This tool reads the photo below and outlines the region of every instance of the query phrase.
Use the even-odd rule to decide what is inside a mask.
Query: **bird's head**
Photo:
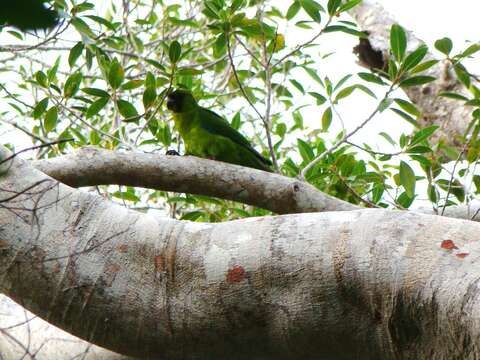
[[[179,89],[170,93],[167,97],[167,108],[171,111],[175,113],[182,113],[187,112],[195,108],[197,104],[193,96],[190,91]]]

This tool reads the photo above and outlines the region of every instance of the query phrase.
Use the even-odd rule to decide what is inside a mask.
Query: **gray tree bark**
[[[287,358],[364,359],[417,358],[453,359],[462,351],[462,359],[478,358],[479,323],[477,285],[480,269],[478,260],[480,224],[442,217],[387,210],[368,210],[316,213],[257,218],[214,224],[206,224],[172,220],[134,212],[95,196],[65,186],[35,170],[25,162],[15,159],[12,164],[4,164],[0,187],[0,290],[13,299],[21,300],[27,309],[70,333],[112,350],[128,355],[158,358]]]

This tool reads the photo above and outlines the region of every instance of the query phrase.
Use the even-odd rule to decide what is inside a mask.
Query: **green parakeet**
[[[185,144],[186,154],[245,166],[271,172],[271,162],[256,151],[245,137],[233,128],[230,125],[226,120],[215,113],[198,105],[192,94],[188,91],[184,90],[177,90],[170,93],[167,98],[167,108],[173,112],[173,118],[177,129]]]

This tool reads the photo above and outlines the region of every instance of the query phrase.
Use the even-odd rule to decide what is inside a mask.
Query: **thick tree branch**
[[[277,358],[391,359],[456,358],[460,347],[463,359],[477,359],[479,354],[480,321],[477,282],[480,275],[479,242],[480,225],[473,222],[382,209],[306,214],[257,218],[214,224],[184,222],[138,213],[60,184],[56,189],[48,188],[41,194],[24,194],[13,203],[2,203],[0,210],[0,290],[40,316],[75,335],[121,353],[171,359],[200,358],[216,359]],[[16,158],[0,182],[0,199],[42,181],[46,176]],[[26,208],[38,207],[34,219],[28,210],[10,211],[20,203]]]
[[[165,191],[184,192],[194,194],[213,196],[265,208],[279,214],[359,209],[356,206],[322,193],[312,186],[299,180],[257,170],[205,159],[187,156],[168,156],[131,152],[124,153],[93,148],[83,148],[73,153],[52,159],[33,162],[33,166],[65,184],[75,187],[114,184],[149,188]]]
[[[119,152],[85,147],[71,154],[47,160],[32,161],[33,166],[61,182],[73,187],[104,185],[122,185],[148,188],[166,191],[181,192],[218,197],[264,208],[280,214],[314,212],[355,210],[361,208],[325,194],[312,186],[299,180],[257,170],[199,158],[186,156],[181,157],[129,152]],[[480,206],[480,200],[467,205],[447,207],[444,216],[480,221],[479,215],[472,218]],[[414,211],[433,215],[432,209],[423,208]]]
[[[468,90],[458,81],[447,62],[440,62],[425,72],[438,80],[425,85],[405,88],[405,92],[410,99],[421,111],[422,115],[419,120],[422,126],[439,125],[439,129],[434,135],[433,139],[437,142],[441,140],[447,144],[456,146],[460,144],[456,142],[457,136],[464,136],[471,118],[472,107],[464,106],[462,101],[436,96],[443,91],[456,92],[465,96],[469,96]],[[360,5],[351,9],[350,13],[358,23],[361,29],[369,33],[369,41],[373,49],[388,55],[390,26],[396,22],[380,4],[371,0],[364,0]],[[423,43],[411,32],[407,30],[408,42],[408,51],[414,50]],[[434,59],[433,54],[429,53],[425,59]]]

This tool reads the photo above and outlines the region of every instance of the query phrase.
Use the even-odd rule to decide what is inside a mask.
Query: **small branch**
[[[243,96],[254,110],[262,121],[266,130],[266,134],[269,150],[270,155],[276,172],[279,173],[279,169],[278,164],[276,160],[275,152],[273,147],[273,143],[271,139],[269,119],[270,112],[271,92],[271,83],[269,87],[270,91],[268,93],[268,84],[267,87],[267,110],[266,117],[262,116],[262,115],[249,98],[239,78],[234,62],[232,54],[230,39],[230,34],[226,32],[226,38],[228,58],[229,58],[232,70],[238,86],[242,92]],[[266,73],[266,79],[268,76]],[[268,98],[270,95],[270,99]]]
[[[300,50],[306,46],[312,43],[320,37],[324,32],[327,27],[328,27],[332,20],[332,19],[331,15],[328,19],[327,23],[325,25],[316,35],[306,42],[299,45],[294,49],[275,62],[272,66],[272,67],[276,67],[284,61],[289,57],[293,55]]]
[[[320,155],[309,163],[302,171],[300,175],[300,179],[305,179],[305,174],[317,164],[324,158],[332,153],[336,150],[350,138],[360,130],[369,122],[373,119],[375,115],[379,112],[380,104],[387,99],[394,88],[394,84],[392,84],[387,91],[373,112],[359,125],[355,129],[349,133],[343,136],[341,140],[328,150]]]
[[[368,153],[372,155],[387,156],[397,156],[403,153],[403,151],[401,151],[394,153],[385,153],[367,149],[363,147],[351,142],[347,140],[344,142],[363,151]]]
[[[233,59],[230,40],[230,36],[227,32],[226,37],[227,50],[228,58],[229,58],[233,73],[237,83],[243,96],[247,101],[262,121],[265,123],[265,119],[255,106],[248,96],[239,78]]]
[[[74,139],[70,138],[68,139],[63,139],[34,146],[23,149],[0,161],[0,165],[11,160],[17,156],[25,152],[42,148],[48,147],[59,144],[74,141]]]
[[[446,197],[445,202],[442,208],[441,215],[442,216],[443,216],[448,203],[449,196],[450,196],[453,183],[455,175],[456,168],[461,160],[462,157],[468,145],[468,141],[464,146],[462,150],[459,154],[454,164],[454,166],[452,170]]]

